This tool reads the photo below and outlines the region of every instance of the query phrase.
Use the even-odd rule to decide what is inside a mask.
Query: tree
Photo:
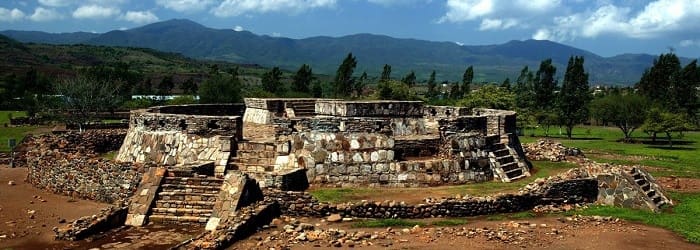
[[[469,97],[459,100],[456,105],[458,106],[472,108],[470,109],[477,108],[504,109],[513,109],[515,105],[515,95],[512,93],[502,88],[500,88],[494,85],[486,85],[471,93]]]
[[[339,97],[348,95],[352,93],[353,80],[352,76],[355,69],[357,65],[357,61],[355,57],[350,53],[349,53],[338,68],[336,73],[335,82],[335,96]]]
[[[233,74],[217,73],[210,78],[203,82],[199,88],[200,103],[236,103],[242,101],[241,94],[241,83],[238,77],[238,72],[234,70]]]
[[[354,95],[352,96],[358,97],[362,95],[364,89],[367,84],[368,78],[368,76],[366,72],[363,72],[362,74],[355,83],[353,89],[353,91]]]
[[[262,84],[263,90],[267,91],[268,92],[278,94],[276,93],[282,92],[281,80],[282,76],[282,72],[279,67],[274,67],[269,71],[263,74],[262,79]]]
[[[192,94],[197,93],[198,87],[194,82],[194,79],[191,77],[186,80],[186,81],[181,83],[180,85],[180,89],[182,89],[184,94]]]
[[[311,91],[314,98],[319,98],[323,97],[323,86],[322,86],[320,81],[316,80],[313,83]]]
[[[673,146],[672,139],[672,132],[680,132],[690,130],[692,127],[688,118],[685,114],[680,114],[667,112],[663,112],[658,108],[656,109],[652,109],[649,114],[642,127],[645,132],[654,134],[652,141],[655,141],[655,133],[665,133],[669,144],[669,148]]]
[[[623,132],[625,141],[629,141],[631,137],[632,132],[643,124],[646,118],[646,113],[650,104],[645,97],[635,94],[629,93],[624,95],[618,94],[613,94],[600,98],[594,100],[590,106],[592,116],[595,118],[605,122],[610,122],[614,124]]]
[[[303,64],[296,73],[294,77],[293,76],[292,90],[294,91],[308,93],[310,89],[310,87],[309,89],[311,83],[314,78],[312,70],[310,66],[306,64]]]
[[[174,84],[172,76],[164,76],[158,86],[157,85],[158,93],[156,94],[163,96],[170,95],[175,85]]]
[[[390,80],[386,81],[383,81],[378,84],[378,99],[385,100],[418,100],[416,93],[406,84],[402,82],[394,80]]]
[[[416,84],[416,76],[414,71],[412,71],[406,75],[402,80],[402,82],[404,82],[410,88],[414,87]]]
[[[510,79],[508,78],[507,78],[502,82],[503,83],[499,86],[504,89],[509,90],[511,89]]]
[[[383,70],[380,79],[380,81],[387,81],[391,79],[391,72],[392,70],[390,65],[386,64],[383,66]]]
[[[677,78],[680,70],[680,61],[676,55],[672,53],[667,54],[661,54],[658,59],[654,60],[653,66],[649,69],[645,70],[637,86],[639,93],[647,98],[649,101],[660,104],[668,105],[670,100],[672,100],[668,91]]]
[[[462,90],[460,85],[459,82],[455,82],[451,84],[450,92],[449,95],[450,99],[457,100],[462,98]]]
[[[684,67],[679,73],[677,81],[672,82],[670,90],[675,109],[676,112],[685,114],[690,118],[694,117],[700,105],[698,98],[698,89],[700,86],[700,70],[697,64],[697,60],[694,60]]]
[[[557,105],[558,115],[561,120],[561,124],[566,127],[567,138],[572,139],[572,130],[575,125],[585,121],[588,117],[588,104],[592,98],[589,90],[588,75],[585,71],[584,66],[584,57],[570,57],[564,79],[557,101]]]
[[[426,98],[430,99],[434,98],[438,96],[437,84],[436,79],[436,72],[433,70],[428,80],[427,85],[428,89],[426,94]]]
[[[462,84],[459,96],[461,98],[470,94],[471,90],[471,84],[473,80],[474,76],[473,66],[469,66],[465,71],[463,75],[462,82]]]
[[[117,91],[114,87],[117,83],[100,79],[93,79],[83,75],[80,75],[75,78],[60,81],[54,88],[55,93],[60,96],[62,100],[54,104],[53,108],[59,111],[58,113],[61,119],[68,123],[78,125],[81,132],[85,125],[94,119],[96,112],[114,109],[119,103]]]
[[[556,82],[554,78],[556,71],[556,67],[552,63],[552,59],[546,59],[541,62],[540,67],[535,76],[535,80],[533,81],[534,99],[534,107],[541,110],[551,110],[553,107],[555,102],[556,96],[555,92],[556,88]]]
[[[534,105],[534,93],[533,86],[534,76],[527,66],[525,65],[516,81],[513,91],[516,95],[516,107],[522,110],[527,110],[531,109]]]

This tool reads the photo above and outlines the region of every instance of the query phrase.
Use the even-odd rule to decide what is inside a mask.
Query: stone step
[[[655,197],[656,195],[656,191],[652,190],[651,190],[647,192],[646,191],[646,195],[649,197]]]
[[[492,150],[495,151],[503,149],[507,149],[505,144],[501,143],[497,143],[492,145]]]
[[[207,194],[218,194],[220,190],[218,189],[199,189],[187,188],[183,189],[175,188],[163,188],[160,192],[167,193],[181,193],[190,195]]]
[[[272,151],[272,152],[276,151],[276,147],[273,143],[261,142],[253,142],[247,141],[245,142],[239,142],[237,146],[239,151],[247,152],[248,151]]]
[[[218,193],[189,193],[177,191],[172,192],[159,192],[158,195],[157,201],[212,201],[210,202],[216,201],[217,197],[218,197]]]
[[[515,162],[511,162],[506,164],[501,165],[501,169],[505,172],[511,171],[515,169],[519,169],[519,167],[517,163]]]
[[[240,164],[259,165],[271,165],[275,163],[275,159],[271,158],[241,158],[237,157],[230,163],[236,164]]]
[[[650,184],[648,183],[644,183],[646,184],[639,186],[641,187],[644,192],[645,190],[645,192],[650,190],[651,188]]]
[[[200,209],[178,208],[153,208],[151,211],[153,215],[157,215],[160,214],[164,215],[185,216],[193,216],[210,217],[213,211],[213,207],[212,209]]]
[[[649,198],[656,204],[657,204],[663,201],[662,197],[657,194],[652,197]]]
[[[658,202],[654,204],[659,208],[664,205],[666,204],[666,202],[662,200],[661,200]]]
[[[267,172],[274,171],[276,165],[272,164],[256,164],[236,163],[232,163],[231,165],[233,169],[235,169],[246,172]]]
[[[502,149],[494,151],[494,155],[497,157],[501,157],[510,155],[510,150],[506,149]]]
[[[642,185],[648,184],[646,180],[642,179],[636,179],[635,182],[640,186],[644,186]]]
[[[183,201],[163,200],[159,200],[157,201],[156,202],[156,208],[181,208],[204,209],[210,209],[214,207],[215,203],[214,201]]]
[[[206,190],[211,191],[219,191],[222,183],[211,183],[211,185],[197,185],[177,184],[162,184],[161,186],[165,192],[166,189],[178,189],[182,190],[187,189]]]
[[[514,157],[511,155],[506,155],[508,156],[497,157],[496,160],[502,165],[509,163],[514,162]]]
[[[265,158],[272,158],[276,156],[276,150],[272,151],[254,150],[240,150],[236,152],[236,157],[246,157]]]
[[[163,224],[179,224],[192,223],[203,224],[207,223],[209,217],[199,216],[178,216],[155,214],[148,217],[149,221],[156,223]]]
[[[506,172],[505,173],[508,178],[512,180],[513,179],[518,176],[524,175],[522,169],[518,168],[517,168]]]
[[[644,179],[642,175],[639,173],[635,173],[634,175],[633,173],[633,178],[636,180],[640,179]]]
[[[209,186],[219,186],[223,183],[223,179],[208,177],[204,178],[200,177],[165,177],[163,183],[166,184],[192,185]]]

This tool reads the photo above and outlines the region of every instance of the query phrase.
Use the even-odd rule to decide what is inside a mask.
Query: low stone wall
[[[74,241],[81,240],[87,237],[101,233],[123,226],[126,219],[127,211],[127,207],[121,207],[113,206],[102,210],[97,215],[84,216],[62,227],[52,228],[55,234],[54,239],[59,240]]]
[[[100,150],[111,150],[113,139],[111,132],[101,131],[107,134],[103,137],[99,137],[99,132],[70,133],[61,135],[44,135],[31,141],[30,149],[26,154],[26,158],[28,170],[27,181],[36,187],[55,193],[74,197],[111,203],[121,201],[131,196],[136,189],[142,175],[142,169],[129,163],[117,163],[97,157]]]
[[[210,116],[243,116],[246,108],[246,105],[242,103],[237,103],[233,104],[195,104],[181,105],[161,106],[149,108],[150,112],[153,113],[180,114],[187,115]]]
[[[321,115],[344,117],[423,117],[423,102],[419,101],[398,101],[388,100],[366,101],[352,101],[338,100],[320,99],[316,101],[316,114]]]
[[[452,198],[426,202],[425,204],[407,204],[403,202],[389,201],[378,202],[368,201],[357,203],[348,203],[334,204],[319,202],[309,194],[305,192],[294,192],[270,191],[265,195],[270,200],[281,204],[282,213],[292,216],[325,217],[335,213],[343,217],[376,218],[421,218],[474,216],[501,213],[517,212],[530,210],[538,205],[545,205],[575,203],[592,202],[596,200],[598,183],[595,178],[568,180],[551,184],[544,192],[537,192],[518,194],[507,194],[494,197],[478,197]]]
[[[424,106],[424,118],[434,120],[432,119],[453,118],[463,116],[467,116],[472,115],[472,110],[468,108],[463,107],[445,106]]]

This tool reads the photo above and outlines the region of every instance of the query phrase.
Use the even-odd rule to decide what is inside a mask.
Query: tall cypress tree
[[[671,100],[673,99],[669,90],[678,77],[678,73],[682,67],[677,56],[672,53],[668,54],[661,54],[658,59],[655,60],[652,67],[645,71],[637,86],[639,93],[640,94],[646,97],[651,101],[657,104],[664,105],[669,105]]]
[[[306,64],[303,64],[296,73],[293,79],[292,90],[299,92],[309,93],[309,86],[310,85],[312,80],[314,79],[312,70],[310,66]]]
[[[282,72],[279,67],[274,67],[269,71],[263,74],[262,79],[262,85],[264,90],[273,93],[277,93],[275,94],[282,92],[283,89],[281,85]]]
[[[566,128],[566,133],[569,139],[572,137],[572,130],[575,125],[584,121],[588,116],[588,104],[592,98],[589,90],[588,75],[585,71],[584,66],[584,57],[570,57],[564,79],[557,101],[557,109],[559,113],[559,117],[562,123]]]
[[[471,64],[465,71],[463,75],[462,82],[460,97],[462,97],[466,96],[470,93],[471,89],[471,84],[473,80],[474,76],[473,66],[472,68]]]
[[[556,67],[552,63],[552,59],[546,59],[541,62],[540,67],[535,76],[534,84],[533,88],[534,92],[534,97],[535,107],[541,110],[550,110],[554,107],[556,95],[555,96],[556,85],[556,81],[554,77],[556,73]]]
[[[438,93],[437,88],[436,76],[436,72],[433,70],[431,74],[427,83],[428,91],[427,89],[426,97],[429,99],[434,98],[436,97]]]
[[[335,81],[335,96],[340,97],[349,95],[352,91],[353,84],[353,80],[352,76],[357,64],[356,58],[350,53],[349,53],[338,68],[336,74]]]
[[[412,88],[416,83],[416,76],[414,71],[411,71],[410,73],[405,76],[401,81],[407,85]]]
[[[391,72],[392,70],[390,65],[386,64],[383,66],[383,70],[380,79],[380,81],[387,81],[391,79]]]

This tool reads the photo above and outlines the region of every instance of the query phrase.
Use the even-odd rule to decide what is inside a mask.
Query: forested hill
[[[436,70],[438,79],[454,81],[459,79],[467,66],[473,65],[475,69],[475,81],[501,81],[506,77],[514,79],[525,64],[535,70],[543,59],[552,58],[561,75],[570,56],[584,56],[586,68],[592,83],[620,84],[629,85],[638,81],[644,69],[650,67],[656,55],[636,54],[626,54],[610,57],[602,57],[588,51],[549,41],[530,40],[522,41],[511,41],[503,44],[470,46],[447,42],[438,42],[410,39],[402,39],[370,34],[359,34],[340,37],[314,37],[302,39],[293,39],[255,34],[251,32],[209,28],[189,20],[174,19],[127,30],[115,30],[103,34],[69,33],[53,34],[40,32],[18,31],[4,31],[0,33],[24,42],[63,44],[73,44],[80,43],[98,45],[145,47],[163,51],[180,53],[188,57],[243,63],[260,64],[268,67],[277,66],[290,70],[297,70],[302,63],[310,64],[316,73],[334,74],[341,60],[351,51],[358,59],[357,72],[367,71],[370,75],[379,75],[384,64],[392,65],[394,76],[400,76],[414,69],[419,79],[426,79],[432,70]],[[690,61],[682,58],[683,63]]]
[[[8,37],[0,35],[0,76],[5,76],[13,74],[21,75],[31,69],[35,70],[49,77],[65,75],[73,75],[82,68],[93,66],[125,67],[129,70],[142,75],[144,79],[160,80],[164,76],[174,77],[176,82],[191,78],[198,80],[205,77],[214,65],[222,69],[237,66],[233,63],[196,60],[175,53],[158,51],[154,49],[88,45],[65,45],[22,43]],[[254,65],[247,65],[245,71],[258,74],[264,70]]]

